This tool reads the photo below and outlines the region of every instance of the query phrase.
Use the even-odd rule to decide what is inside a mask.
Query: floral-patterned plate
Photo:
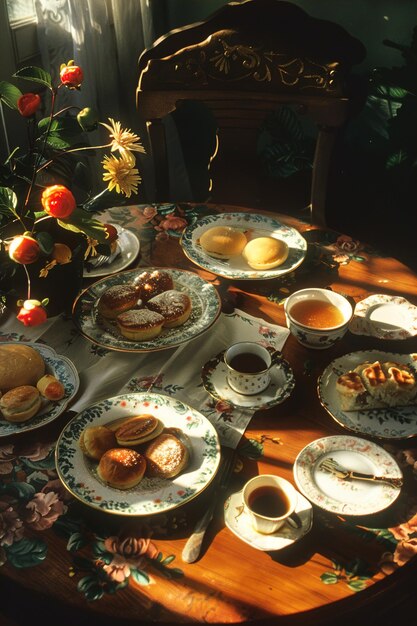
[[[325,369],[318,380],[318,394],[321,404],[328,412],[342,427],[360,434],[382,439],[399,439],[411,437],[417,435],[417,404],[403,407],[392,408],[390,407],[357,411],[341,411],[336,389],[336,380],[340,375],[352,370],[360,364],[367,361],[373,362],[377,360],[381,362],[388,361],[396,362],[408,365],[416,369],[417,362],[412,355],[383,352],[374,350],[349,353],[332,361]]]
[[[209,329],[219,317],[221,310],[221,302],[216,288],[193,272],[169,268],[156,268],[142,267],[134,270],[125,271],[112,276],[108,276],[94,283],[80,294],[73,304],[73,319],[76,326],[84,336],[95,344],[111,350],[127,352],[146,352],[157,351],[176,347],[193,339]],[[177,328],[163,329],[162,333],[152,340],[141,342],[129,340],[122,336],[115,321],[104,319],[98,312],[98,302],[101,295],[112,286],[122,284],[132,284],[136,277],[144,271],[152,272],[156,269],[169,273],[172,277],[175,289],[187,293],[191,299],[192,311],[188,320]]]
[[[417,307],[413,305],[403,297],[380,294],[375,294],[364,299],[356,304],[353,317],[348,328],[353,334],[363,335],[392,340],[405,339],[417,335]]]
[[[402,473],[394,458],[380,446],[370,441],[353,436],[331,436],[318,439],[308,444],[297,456],[293,468],[294,478],[299,489],[311,502],[321,508],[336,514],[345,515],[365,515],[380,512],[392,504],[400,494],[400,488],[386,484],[356,479],[348,480],[342,479],[319,468],[321,464],[326,458],[333,458],[341,465],[354,471],[376,475],[389,476],[393,478],[402,478]]]
[[[304,260],[307,250],[307,243],[303,236],[295,229],[280,222],[260,214],[238,213],[227,213],[208,216],[196,221],[185,229],[180,240],[182,248],[187,257],[197,265],[217,275],[231,279],[253,280],[277,278],[296,269]],[[222,260],[210,256],[200,247],[199,240],[203,232],[215,226],[228,226],[243,231],[249,240],[263,236],[269,236],[285,241],[289,247],[289,255],[285,262],[279,266],[268,270],[256,270],[251,268],[240,255],[227,260]]]
[[[207,487],[216,474],[220,459],[220,447],[217,432],[208,419],[191,407],[173,398],[160,394],[143,392],[116,396],[97,403],[80,412],[63,430],[58,440],[56,448],[56,463],[58,474],[65,487],[77,498],[89,506],[109,513],[132,516],[147,516],[171,510],[191,500]],[[191,447],[189,464],[181,474],[171,479],[150,478],[145,475],[138,485],[126,490],[117,489],[109,486],[99,479],[97,473],[97,463],[87,458],[82,452],[79,445],[80,433],[88,426],[109,425],[121,419],[142,413],[152,414],[163,422],[164,426],[180,428],[189,438]]]
[[[39,352],[45,363],[45,373],[50,374],[59,379],[64,386],[65,390],[65,395],[63,399],[56,402],[51,402],[42,398],[42,404],[40,409],[36,415],[30,419],[24,422],[10,422],[4,419],[0,419],[0,437],[5,437],[19,433],[33,430],[42,426],[54,420],[63,413],[71,399],[76,395],[79,387],[79,378],[78,373],[73,363],[66,357],[57,354],[54,349],[46,345],[37,343],[25,342],[25,344],[31,347]],[[2,345],[12,344],[17,342],[2,342]]]
[[[291,526],[287,523],[276,532],[272,534],[263,534],[256,531],[253,527],[249,516],[246,512],[243,502],[242,491],[240,491],[231,495],[225,503],[224,508],[225,522],[227,527],[240,539],[254,548],[263,551],[273,551],[282,549],[292,544],[302,538],[312,528],[313,512],[312,507],[309,501],[302,495],[298,492],[298,499],[295,511],[298,517],[300,523],[299,527]]]
[[[117,273],[127,268],[138,256],[140,249],[140,242],[135,233],[116,224],[111,224],[118,230],[118,240],[117,240],[120,250],[120,254],[114,258],[112,262],[103,264],[96,267],[87,261],[85,262],[83,274],[83,278],[97,278]]]
[[[279,357],[278,362],[270,369],[271,381],[268,387],[261,393],[254,395],[245,395],[235,392],[229,385],[227,379],[227,369],[223,359],[225,350],[223,350],[205,364],[202,369],[201,375],[204,386],[207,392],[215,398],[219,400],[225,400],[231,405],[237,408],[244,409],[257,410],[266,409],[281,403],[288,398],[295,386],[295,381],[293,373],[289,364],[283,357]]]

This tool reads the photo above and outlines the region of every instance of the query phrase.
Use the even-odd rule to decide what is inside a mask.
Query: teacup
[[[269,347],[267,348],[256,342],[239,342],[230,346],[224,353],[224,361],[227,368],[227,380],[230,387],[236,392],[243,395],[254,395],[262,392],[270,385],[270,369],[275,363],[280,353]]]
[[[345,335],[353,314],[353,307],[346,297],[328,289],[318,288],[307,288],[295,292],[286,299],[284,306],[287,325],[290,331],[301,344],[307,347],[315,349],[324,349],[332,346]]]
[[[277,531],[286,523],[290,521],[297,505],[297,492],[290,482],[279,476],[268,474],[256,476],[248,481],[243,488],[243,500],[246,512],[249,514],[254,528],[257,532],[264,534],[271,534]]]

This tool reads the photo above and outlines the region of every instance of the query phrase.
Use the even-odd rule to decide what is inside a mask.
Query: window
[[[34,4],[34,0],[6,0],[9,19],[10,22],[31,19],[35,19],[36,15]]]

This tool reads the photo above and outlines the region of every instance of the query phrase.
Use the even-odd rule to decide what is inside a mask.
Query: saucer
[[[417,307],[413,305],[403,297],[380,294],[375,294],[364,299],[356,304],[353,317],[350,323],[349,329],[353,334],[365,335],[382,339],[389,339],[393,340],[404,339],[417,335]]]
[[[253,395],[245,395],[235,392],[229,385],[227,381],[227,369],[223,359],[225,350],[223,350],[205,364],[202,369],[201,377],[206,391],[216,399],[226,401],[235,408],[259,410],[268,408],[281,403],[289,397],[295,385],[294,375],[288,362],[283,357],[270,369],[271,381],[267,388],[259,394]]]
[[[298,529],[286,523],[275,533],[267,535],[259,533],[253,528],[250,517],[245,510],[243,502],[242,491],[240,491],[231,495],[226,501],[224,506],[226,526],[240,539],[254,548],[263,551],[273,551],[282,549],[292,544],[300,539],[309,532],[312,526],[313,514],[312,504],[301,494],[297,492],[298,500],[295,511],[300,519],[301,524]]]

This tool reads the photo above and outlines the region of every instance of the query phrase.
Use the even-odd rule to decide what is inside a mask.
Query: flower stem
[[[23,267],[27,277],[27,284],[28,288],[27,293],[27,297],[28,301],[30,299],[31,289],[31,282],[29,273],[25,264]]]

